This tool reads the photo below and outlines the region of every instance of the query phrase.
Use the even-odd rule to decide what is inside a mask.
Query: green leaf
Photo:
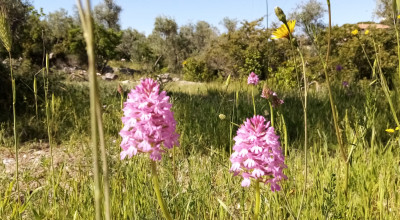
[[[217,198],[218,201],[222,207],[229,215],[235,219],[235,218],[232,213],[224,202]]]

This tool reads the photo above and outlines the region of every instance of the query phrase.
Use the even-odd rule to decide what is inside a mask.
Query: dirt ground
[[[24,179],[22,187],[23,188],[27,187],[31,189],[39,187],[46,179],[48,177],[51,170],[51,157],[50,148],[48,143],[32,143],[22,146],[19,150],[18,158],[19,164],[19,174],[21,179]],[[53,148],[53,163],[55,172],[58,172],[61,167],[67,176],[74,178],[83,166],[91,166],[84,157],[84,153],[71,147],[55,146]],[[14,148],[0,148],[0,157],[1,161],[0,168],[0,179],[11,179],[14,177],[16,169],[16,161]]]

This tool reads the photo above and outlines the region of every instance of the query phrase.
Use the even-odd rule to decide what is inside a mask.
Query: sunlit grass
[[[396,219],[400,217],[399,166],[400,161],[397,134],[388,134],[384,130],[393,124],[389,110],[378,88],[355,86],[350,91],[335,87],[333,91],[337,99],[337,107],[344,111],[339,117],[346,134],[346,147],[353,152],[351,156],[348,199],[343,193],[342,181],[345,175],[338,153],[329,110],[329,101],[326,93],[310,92],[309,110],[310,124],[309,172],[302,218],[306,219],[341,218],[347,219],[376,218]],[[241,82],[232,82],[227,89],[222,83],[190,84],[173,82],[164,86],[171,97],[180,135],[181,146],[175,151],[175,159],[172,161],[172,152],[164,158],[159,166],[161,188],[168,207],[174,219],[248,219],[252,216],[254,201],[252,189],[243,189],[240,185],[240,178],[231,178],[229,156],[232,143],[230,136],[230,119],[239,124],[253,112],[251,94]],[[20,184],[25,200],[20,210],[24,219],[90,219],[94,215],[91,163],[89,143],[89,116],[86,83],[69,84],[54,92],[58,104],[54,122],[58,125],[54,137],[54,172],[57,198],[53,199],[51,179],[48,173],[51,163],[47,154],[49,150],[46,138],[25,144],[20,150],[21,166]],[[117,91],[117,83],[100,83],[101,96],[104,104],[103,113],[105,136],[108,153],[112,207],[111,213],[114,219],[161,219],[163,214],[157,209],[157,202],[153,194],[148,158],[140,156],[128,161],[120,161],[119,132],[121,125],[120,97]],[[284,181],[282,192],[273,193],[262,185],[260,219],[293,219],[299,209],[304,178],[303,167],[301,102],[296,92],[278,91],[286,101],[278,111],[284,115],[288,132],[288,156],[285,161],[289,165],[285,172],[289,179]],[[0,168],[0,216],[16,217],[16,201],[14,192],[7,191],[14,176],[7,171],[4,162]],[[13,158],[10,146],[12,142],[7,132],[7,123],[1,127],[2,143],[1,154],[3,158]],[[269,108],[267,102],[256,95],[257,111],[267,116]],[[277,131],[283,141],[281,120],[275,120]],[[227,116],[224,121],[217,116],[221,113]],[[235,91],[239,91],[237,107]],[[31,121],[31,126],[35,130],[35,120]],[[34,155],[42,149],[44,155]],[[131,86],[122,85],[126,92]],[[347,108],[347,122],[344,116]],[[233,126],[233,135],[237,128]],[[39,129],[38,133],[45,132]]]

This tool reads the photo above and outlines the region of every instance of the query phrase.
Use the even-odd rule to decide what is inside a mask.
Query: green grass
[[[354,150],[351,157],[348,194],[344,193],[345,170],[337,146],[328,98],[325,90],[319,91],[311,90],[309,94],[309,172],[305,200],[300,219],[400,219],[400,161],[399,134],[387,134],[384,129],[395,126],[381,89],[360,84],[353,85],[348,91],[334,85],[334,95],[339,113],[339,121],[345,137],[346,148]],[[174,219],[248,219],[252,217],[254,203],[253,188],[240,187],[241,178],[233,176],[229,171],[230,165],[229,156],[237,127],[231,125],[230,120],[239,125],[253,114],[251,91],[244,82],[234,82],[226,89],[222,83],[195,84],[176,82],[163,85],[171,97],[181,146],[165,155],[159,165],[161,192]],[[55,195],[51,184],[50,165],[44,119],[43,102],[39,98],[39,118],[35,118],[35,110],[31,111],[32,102],[20,107],[20,112],[29,112],[18,116],[23,131],[20,135],[24,143],[20,151],[21,165],[20,185],[26,202],[19,206],[23,219],[93,219],[94,213],[92,164],[91,159],[88,87],[87,83],[63,83],[50,89],[55,93],[55,114],[53,118],[56,125],[54,133]],[[147,155],[140,155],[120,162],[119,132],[121,125],[120,99],[116,82],[103,82],[100,86],[102,100],[105,137],[108,153],[113,219],[163,219],[152,188],[150,163]],[[282,191],[274,193],[267,186],[261,185],[261,206],[260,219],[293,219],[297,214],[300,205],[304,180],[303,166],[304,154],[302,149],[303,137],[302,106],[296,90],[277,90],[278,95],[284,97],[285,103],[274,113],[277,132],[284,143],[281,115],[285,118],[288,135],[288,155],[285,160],[289,168],[284,171],[288,178],[282,185]],[[6,172],[5,165],[0,163],[0,215],[8,219],[16,218],[16,200],[13,188],[13,174]],[[0,155],[4,158],[12,158],[9,123],[2,123],[0,127]],[[258,93],[256,100],[257,113],[268,116],[269,107],[266,101],[260,98]],[[38,159],[26,160],[39,150],[44,152]],[[133,85],[122,85],[127,92]],[[225,120],[218,119],[221,113],[227,116]]]

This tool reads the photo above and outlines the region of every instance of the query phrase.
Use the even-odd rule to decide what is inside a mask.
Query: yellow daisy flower
[[[355,36],[356,35],[358,34],[358,30],[356,29],[352,31],[351,34]]]
[[[365,31],[365,35],[367,35],[371,32],[368,30],[367,30]]]
[[[391,129],[386,129],[385,131],[389,133],[394,133],[395,130],[390,128]]]
[[[292,20],[287,22],[288,26],[288,27],[284,24],[283,24],[271,34],[273,34],[275,36],[271,38],[273,39],[280,39],[285,38],[289,39],[290,34],[294,32],[294,28],[295,26],[296,20]],[[288,29],[289,26],[289,31]]]
[[[400,15],[399,16],[398,14],[397,19],[400,19]]]

